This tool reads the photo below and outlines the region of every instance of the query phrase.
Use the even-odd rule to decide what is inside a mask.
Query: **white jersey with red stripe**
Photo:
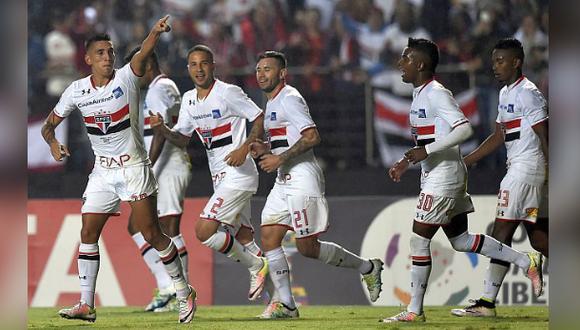
[[[532,127],[537,124],[548,119],[546,100],[533,82],[523,76],[509,86],[505,86],[500,90],[499,97],[498,114],[496,122],[502,125],[507,153],[507,161],[510,175],[514,175],[516,180],[537,186],[543,184],[545,176],[545,158],[542,151],[540,139],[534,131]]]
[[[206,149],[210,171],[214,182],[214,189],[221,184],[236,190],[256,191],[258,184],[258,173],[253,159],[248,155],[243,165],[236,167],[228,166],[224,159],[228,154],[241,146],[246,138],[246,119],[253,121],[262,114],[262,110],[246,95],[240,87],[217,80],[216,79],[208,95],[202,100],[198,99],[196,89],[188,91],[183,95],[178,121],[172,129],[186,136],[192,136],[195,131]]]
[[[304,99],[297,89],[286,84],[272,99],[267,102],[264,123],[264,127],[270,143],[272,154],[279,155],[291,147],[302,137],[301,133],[305,130],[316,126],[310,115],[308,107]],[[319,197],[324,195],[324,178],[323,174],[312,149],[290,160],[279,168],[276,183],[282,185],[286,194]]]
[[[178,88],[174,82],[165,75],[161,74],[153,79],[149,85],[145,97],[144,102],[141,103],[144,120],[144,140],[147,151],[150,151],[153,135],[153,131],[150,125],[150,118],[149,111],[155,114],[160,113],[164,119],[167,126],[171,128],[177,123],[181,101],[181,96]],[[181,148],[167,141],[166,141],[160,154],[153,168],[154,173],[158,177],[160,172],[164,169],[177,168],[181,169],[186,168],[190,168],[189,156],[187,154],[185,147]]]
[[[410,113],[410,122],[412,133],[417,145],[423,146],[443,137],[450,133],[454,127],[469,122],[460,109],[451,92],[434,79],[414,89]],[[429,154],[427,158],[421,162],[422,171],[421,182],[422,189],[440,196],[455,197],[462,197],[466,192],[467,171],[458,146],[454,146],[445,150]]]
[[[129,63],[121,68],[114,71],[112,79],[104,86],[96,87],[92,80],[92,75],[75,81],[67,87],[53,111],[58,117],[66,117],[75,109],[79,109],[83,117],[95,157],[95,166],[99,165],[104,168],[116,168],[146,164],[151,164],[144,146],[142,134],[143,121],[140,119],[138,78],[132,70]]]

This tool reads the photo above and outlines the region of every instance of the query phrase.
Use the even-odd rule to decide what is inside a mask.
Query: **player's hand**
[[[261,169],[268,173],[274,172],[275,171],[281,166],[283,162],[282,158],[278,155],[270,154],[264,154],[261,158],[259,165]]]
[[[428,155],[426,151],[424,146],[416,146],[416,147],[410,149],[405,153],[405,157],[410,163],[415,164],[427,158]]]
[[[167,21],[169,20],[170,15],[167,15],[157,21],[155,25],[153,26],[152,31],[153,32],[160,34],[162,33],[171,31],[171,28]]]
[[[266,142],[264,142],[258,139],[254,142],[250,143],[249,147],[250,153],[250,155],[255,159],[259,159],[262,155],[266,154],[271,153],[270,148],[270,144]]]
[[[409,166],[409,161],[405,158],[403,158],[395,163],[389,170],[388,173],[390,178],[395,182],[400,182],[402,175],[405,173]]]
[[[164,125],[164,119],[160,113],[154,114],[150,111],[149,110],[150,120],[150,124],[151,128],[154,128]]]
[[[224,159],[225,162],[226,160],[227,165],[236,167],[240,166],[244,163],[248,153],[248,147],[247,147],[243,145],[239,148],[234,150],[227,155]]]
[[[63,145],[58,142],[55,142],[50,144],[50,150],[53,157],[56,161],[61,161],[66,157],[70,156],[70,153],[68,149],[65,145]]]

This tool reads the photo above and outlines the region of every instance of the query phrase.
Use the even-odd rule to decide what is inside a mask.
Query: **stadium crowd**
[[[259,106],[265,106],[265,99],[257,85],[254,73],[257,53],[266,50],[279,50],[286,53],[292,66],[289,71],[291,83],[300,88],[310,107],[324,142],[316,154],[328,168],[359,168],[365,166],[365,102],[370,102],[364,87],[386,88],[403,95],[408,94],[412,87],[401,85],[396,62],[409,36],[429,38],[437,42],[441,50],[441,66],[471,76],[477,90],[478,111],[482,119],[477,132],[480,141],[487,137],[494,125],[499,86],[494,80],[491,71],[491,51],[498,38],[512,36],[522,41],[526,54],[524,72],[548,98],[548,0],[275,0],[92,0],[46,0],[29,2],[28,61],[28,114],[30,118],[44,118],[69,83],[91,72],[83,59],[85,39],[96,32],[108,32],[117,46],[117,67],[122,65],[122,58],[146,36],[149,26],[163,13],[171,14],[172,32],[163,36],[157,48],[162,68],[177,84],[182,93],[193,87],[186,71],[186,57],[188,49],[198,43],[206,44],[216,51],[217,76],[221,79],[241,86]],[[92,153],[82,125],[69,125],[68,143],[74,151],[66,166],[66,170],[87,173],[93,165]],[[193,152],[193,169],[207,166],[202,152]],[[201,148],[200,144],[192,144],[190,148]],[[82,120],[78,114],[72,120]]]

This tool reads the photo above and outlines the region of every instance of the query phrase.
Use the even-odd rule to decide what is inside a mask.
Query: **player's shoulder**
[[[299,91],[294,87],[289,85],[285,85],[280,92],[278,96],[280,98],[280,102],[283,103],[294,103],[298,102],[302,104],[306,105],[306,103],[303,97]]]
[[[537,86],[531,81],[526,78],[522,83],[522,86],[518,90],[517,95],[521,102],[527,105],[534,106],[534,107],[543,106],[546,102],[544,96]]]
[[[431,103],[432,102],[436,102],[450,100],[454,100],[453,93],[442,84],[435,80],[428,85],[430,86],[426,86],[426,93]]]
[[[243,93],[243,89],[240,87],[236,85],[224,82],[220,80],[216,79],[216,80],[213,87],[216,91],[220,95],[223,97],[227,97],[228,95],[237,94]]]
[[[90,75],[83,78],[78,79],[70,83],[68,87],[65,89],[65,93],[66,93],[72,97],[89,96],[91,92],[94,88],[92,86]]]
[[[194,88],[187,91],[183,94],[182,98],[184,102],[182,103],[188,103],[185,101],[190,100],[195,100],[195,99],[197,96],[197,90]]]

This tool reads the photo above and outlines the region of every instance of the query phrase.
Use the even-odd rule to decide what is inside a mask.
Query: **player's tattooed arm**
[[[43,125],[41,131],[42,136],[49,146],[50,148],[51,154],[56,161],[62,161],[66,156],[70,156],[70,152],[66,146],[61,144],[56,138],[55,133],[56,127],[65,119],[60,117],[59,117],[52,111],[48,116]]]
[[[267,172],[273,172],[284,163],[311,149],[320,143],[321,139],[316,127],[312,127],[303,131],[300,139],[291,147],[280,155],[275,155],[269,154],[263,155],[259,164],[262,169]]]
[[[162,136],[171,143],[181,148],[186,147],[189,143],[190,139],[191,138],[178,132],[170,129],[167,125],[165,125],[163,117],[160,113],[154,114],[149,110],[150,120],[150,125],[156,133],[164,135]]]
[[[249,151],[250,151],[250,144],[262,138],[264,134],[264,115],[262,114],[253,121],[253,125],[251,130],[245,142],[238,149],[234,150],[227,155],[224,159],[229,166],[241,166],[245,161]]]
[[[285,162],[298,156],[311,149],[316,145],[320,144],[321,140],[319,133],[316,127],[311,127],[303,131],[300,139],[290,148],[280,155],[283,162]]]

